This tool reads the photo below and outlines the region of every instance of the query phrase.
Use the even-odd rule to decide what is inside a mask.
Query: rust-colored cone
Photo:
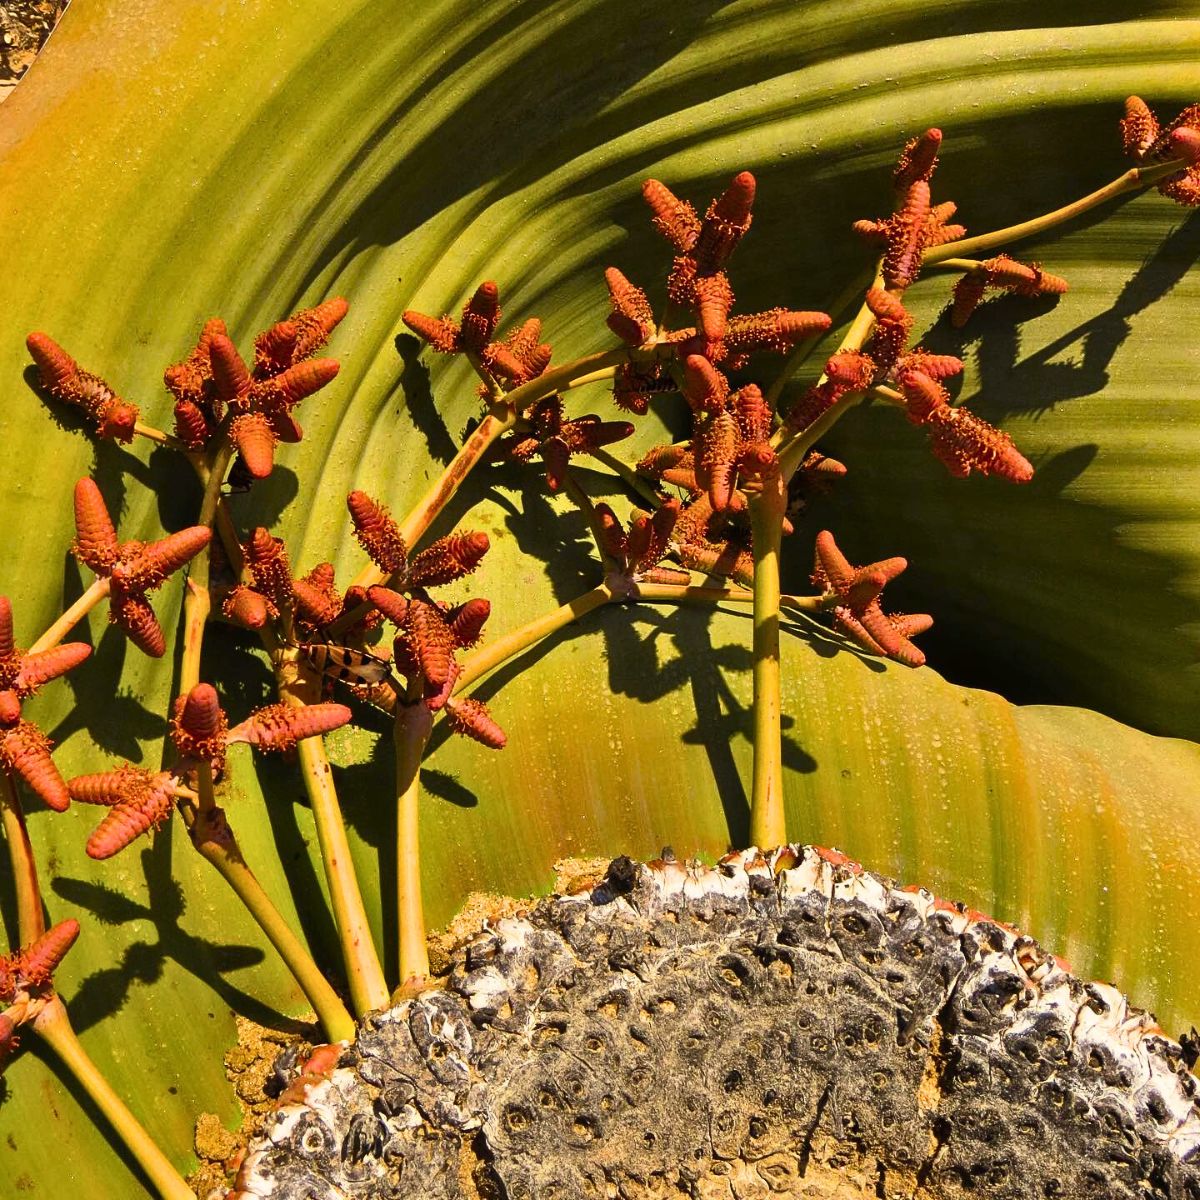
[[[492,339],[500,318],[498,287],[494,281],[484,281],[479,286],[471,299],[463,309],[461,327],[461,343],[465,349],[481,352]]]
[[[239,414],[230,425],[230,437],[236,447],[249,474],[255,479],[266,479],[274,468],[274,451],[277,438],[266,415],[257,412]]]
[[[467,648],[476,644],[481,636],[482,629],[491,614],[491,603],[486,598],[473,598],[451,610],[446,616],[446,621],[459,648]]]
[[[410,587],[431,587],[450,582],[473,572],[490,547],[490,542],[486,533],[475,531],[460,531],[439,539],[415,556],[408,568],[407,577]]]
[[[135,645],[150,657],[157,658],[165,653],[165,637],[149,602],[138,592],[128,592],[114,587],[111,595],[109,614],[111,622],[121,627]]]
[[[31,332],[26,339],[27,348],[37,367],[43,386],[54,395],[61,396],[75,379],[78,373],[78,367],[74,359],[48,335],[40,332]]]
[[[237,400],[245,395],[251,385],[250,373],[243,359],[231,339],[225,333],[215,333],[212,337],[209,346],[212,373],[220,399],[227,403]]]
[[[221,708],[215,690],[209,683],[199,683],[185,696],[177,698],[171,726],[171,736],[178,753],[185,758],[212,762],[217,769],[223,766],[226,734],[228,726],[226,715]]]
[[[71,670],[91,655],[91,646],[84,643],[66,643],[35,654],[26,654],[21,660],[20,668],[14,686],[19,694],[28,695],[45,683]]]
[[[228,594],[222,606],[222,612],[231,621],[245,628],[252,629],[262,628],[270,616],[278,614],[263,595],[244,585],[238,585]]]
[[[227,742],[246,742],[262,750],[279,751],[291,749],[300,740],[329,732],[348,723],[352,717],[352,712],[347,706],[335,703],[320,703],[303,706],[276,704],[259,709],[229,732]]]
[[[117,536],[101,492],[93,480],[85,477],[77,482],[74,491],[74,509],[77,534],[73,549],[79,560],[99,575],[108,575],[116,560],[119,548]]]
[[[288,408],[293,407],[328,384],[340,372],[339,360],[328,358],[306,360],[298,363],[266,382],[258,385],[268,403],[276,400]]]
[[[0,767],[22,777],[30,788],[52,809],[60,812],[66,810],[71,801],[67,787],[51,757],[49,740],[38,727],[24,720],[18,720],[13,726],[0,731]]]
[[[401,593],[382,586],[373,586],[368,589],[368,596],[370,600],[389,621],[399,626],[404,624],[408,609],[408,601]]]
[[[344,318],[348,311],[348,302],[343,297],[334,297],[317,305],[294,314],[291,320],[297,331],[294,352],[295,361],[309,357],[326,342],[335,328]]]
[[[18,970],[22,978],[31,986],[44,987],[51,983],[53,974],[78,937],[80,930],[78,920],[68,919],[55,925],[21,953]]]
[[[387,508],[375,501],[363,491],[355,490],[348,495],[347,502],[358,542],[380,569],[390,574],[404,570],[407,559],[407,550],[399,529]]]
[[[7,596],[0,595],[0,664],[15,653],[13,619],[11,602]]]
[[[492,717],[483,703],[472,698],[459,699],[452,697],[447,700],[445,705],[452,730],[470,737],[488,748],[501,749],[506,745],[507,739],[506,734]]]

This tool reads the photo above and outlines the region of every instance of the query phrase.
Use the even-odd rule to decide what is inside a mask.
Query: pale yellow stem
[[[70,630],[98,604],[109,595],[110,581],[106,578],[97,578],[82,594],[37,640],[28,650],[29,654],[40,653],[59,645]]]
[[[420,699],[414,702],[402,703],[397,707],[394,733],[396,762],[397,828],[396,834],[397,864],[397,890],[400,978],[402,987],[423,981],[430,975],[423,905],[420,859],[420,770],[421,760],[432,729],[432,713]]]
[[[34,1020],[33,1027],[91,1098],[150,1180],[162,1200],[195,1200],[194,1193],[104,1077],[84,1049],[70,1025],[65,1008],[57,996],[51,996]]]
[[[323,738],[318,736],[300,740],[297,749],[302,777],[312,811],[353,1007],[358,1015],[387,1006],[390,995],[372,936],[351,854],[343,816]],[[295,707],[320,700],[319,685],[313,681],[292,678],[289,672],[277,671],[281,700]]]
[[[614,599],[621,599],[605,583],[472,653],[464,661],[453,688],[454,694],[460,693],[495,668],[553,633]]]
[[[1051,212],[989,233],[945,243],[926,251],[922,259],[922,265],[933,265],[950,258],[973,257],[980,251],[991,249],[1047,231],[1115,198],[1154,185],[1167,175],[1186,166],[1180,159],[1172,162],[1132,168],[1097,190]]]
[[[212,805],[210,797],[196,813],[191,829],[192,841],[199,853],[216,868],[242,902],[285,963],[316,1013],[331,1041],[352,1040],[355,1035],[355,1022],[300,940],[292,931],[244,860],[235,838],[220,809]],[[201,779],[201,795],[206,790]]]
[[[5,771],[0,771],[0,817],[2,821],[16,896],[19,943],[28,946],[46,931],[36,865],[21,804],[12,778]]]
[[[608,451],[604,446],[588,452],[589,456],[614,472],[654,510],[662,505],[662,498],[649,482],[637,473],[637,471]]]
[[[752,496],[749,500],[754,566],[753,634],[754,734],[750,827],[750,843],[763,848],[779,846],[787,842],[783,790],[781,721],[780,620],[780,547],[787,496],[781,478],[765,480],[763,491]]]
[[[137,421],[134,426],[134,434],[168,448],[180,450],[184,449],[183,444],[175,438],[156,428]]]
[[[179,692],[185,696],[200,682],[201,658],[204,635],[211,608],[210,588],[193,577],[188,578],[184,606],[184,642],[181,662]]]

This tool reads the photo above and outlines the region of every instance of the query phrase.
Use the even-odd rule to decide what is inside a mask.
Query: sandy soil
[[[0,4],[0,101],[6,97],[31,64],[66,7],[67,0],[18,0],[12,3]]]

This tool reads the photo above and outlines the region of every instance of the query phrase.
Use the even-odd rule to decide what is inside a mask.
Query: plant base
[[[594,892],[550,899],[481,933],[457,955],[446,985],[368,1017],[333,1073],[271,1119],[245,1161],[234,1195],[292,1200],[330,1196],[529,1200],[690,1196],[699,1200],[866,1195],[885,1198],[1200,1197],[1200,1110],[1184,1051],[1110,986],[1080,982],[1032,940],[920,890],[904,890],[836,854],[808,846],[740,853],[711,868],[615,860]]]

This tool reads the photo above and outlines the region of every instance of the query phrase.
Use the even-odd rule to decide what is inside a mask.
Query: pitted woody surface
[[[1032,940],[981,915],[871,874],[834,851],[795,846],[728,856],[715,869],[663,859],[644,865],[618,858],[595,892],[540,901],[527,915],[500,920],[463,948],[445,985],[368,1018],[330,1076],[276,1114],[245,1160],[234,1196],[301,1200],[341,1197],[570,1200],[575,1197],[692,1196],[704,1199],[820,1195],[815,1180],[840,1171],[852,1196],[1200,1198],[1200,1107],[1184,1051],[1110,986],[1082,982]]]

